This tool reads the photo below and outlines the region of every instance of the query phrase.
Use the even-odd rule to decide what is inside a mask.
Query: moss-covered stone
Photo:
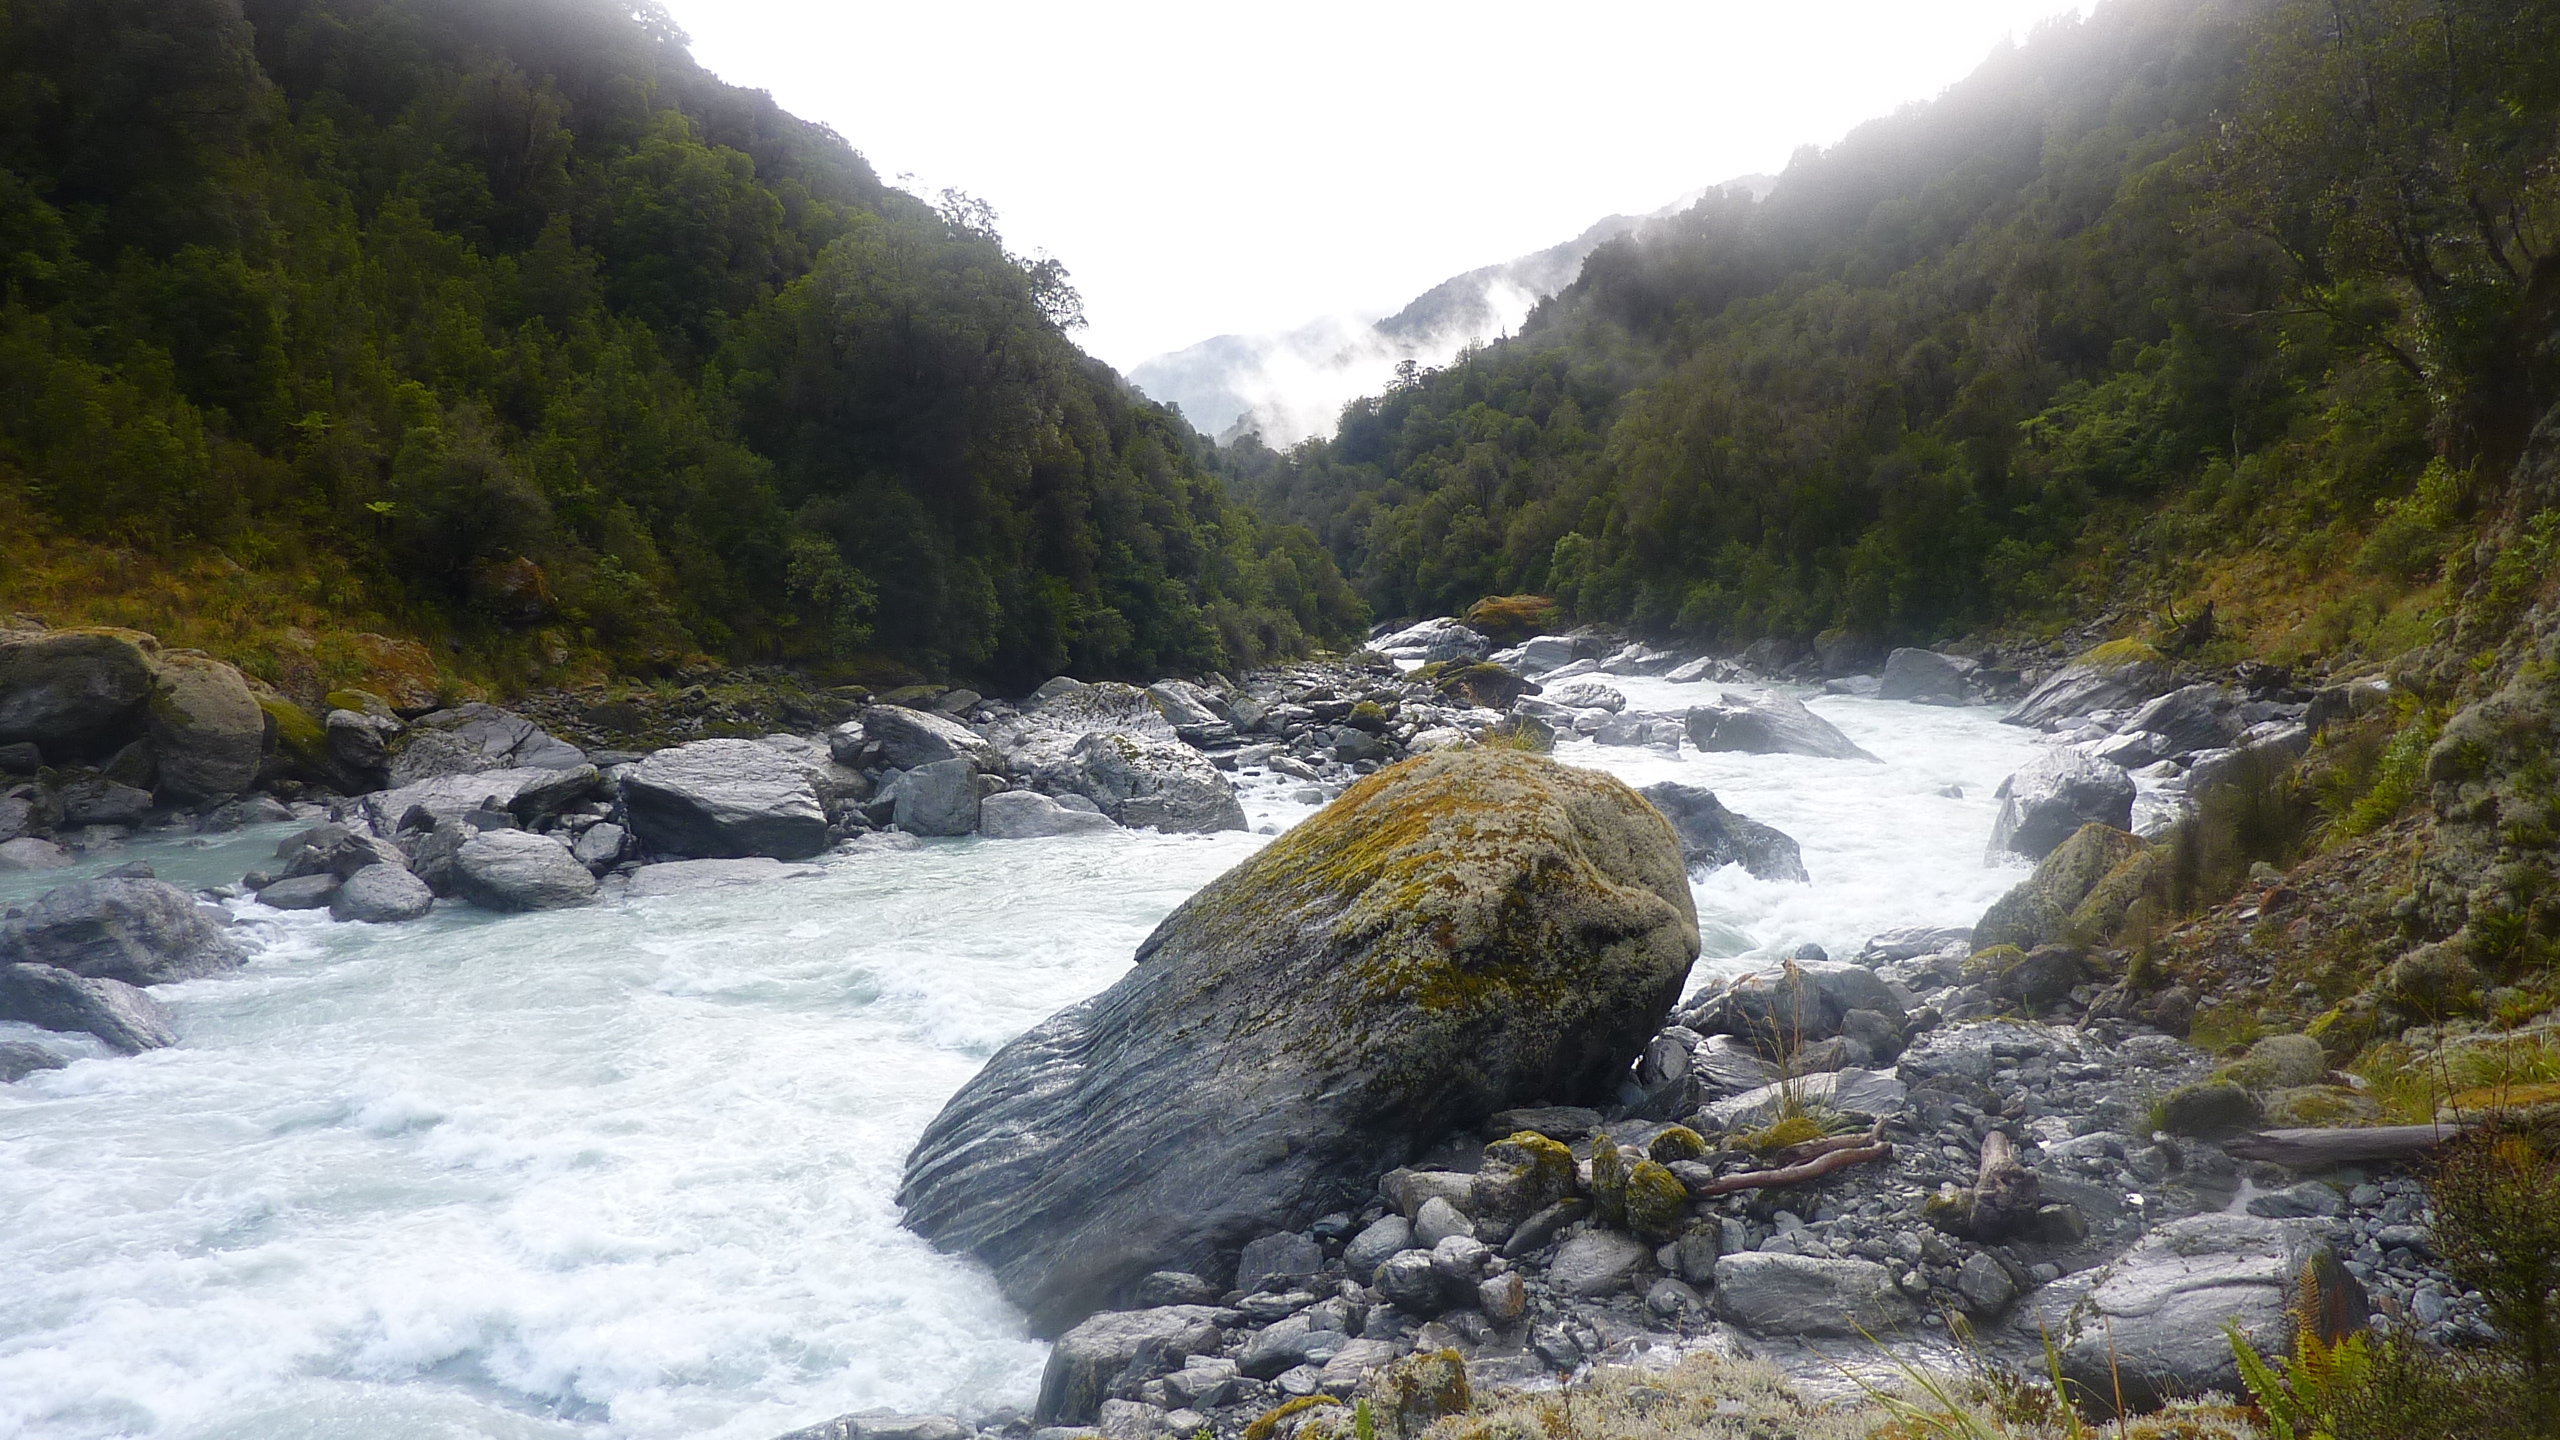
[[[2414,1019],[2429,1021],[2467,1013],[2477,1006],[2483,977],[2466,955],[2463,935],[2446,941],[2419,946],[2392,962],[2385,970],[2377,988],[2384,1001]]]
[[[1412,1440],[1440,1418],[1464,1414],[1474,1403],[1463,1355],[1452,1347],[1411,1355],[1377,1371],[1369,1384],[1375,1399],[1373,1415],[1381,1440]]]
[[[240,670],[194,651],[167,651],[156,658],[154,688],[145,709],[145,731],[157,756],[161,789],[191,799],[226,797],[246,790],[256,778],[264,745],[266,715]]]
[[[1488,661],[1468,664],[1452,664],[1434,674],[1431,681],[1438,693],[1445,698],[1497,710],[1507,709],[1518,699],[1536,688],[1529,680],[1503,666]]]
[[[2256,1041],[2243,1059],[2222,1067],[2215,1077],[2257,1092],[2318,1085],[2328,1071],[2327,1059],[2318,1041],[2306,1035],[2272,1035]]]
[[[1553,628],[1562,618],[1561,606],[1555,598],[1529,594],[1488,596],[1471,605],[1462,618],[1466,625],[1500,644],[1511,645]]]
[[[2033,875],[1992,905],[1976,924],[1973,942],[1979,949],[2011,944],[2026,950],[2044,942],[2069,938],[2074,913],[2119,867],[2150,850],[2148,843],[2130,833],[2094,822],[2082,827],[2042,859]]]
[[[1685,1126],[1672,1125],[1654,1136],[1647,1146],[1647,1153],[1652,1160],[1667,1165],[1677,1161],[1702,1159],[1711,1148],[1697,1132]]]
[[[1534,1131],[1521,1131],[1486,1147],[1484,1162],[1474,1178],[1468,1214],[1481,1225],[1508,1228],[1573,1193],[1577,1168],[1569,1147]]]
[[[1626,1225],[1626,1189],[1629,1165],[1625,1152],[1605,1135],[1595,1140],[1592,1153],[1591,1185],[1596,1219],[1604,1226],[1622,1228]]]
[[[1628,1230],[1639,1237],[1658,1242],[1674,1238],[1680,1231],[1688,1196],[1685,1187],[1665,1165],[1650,1159],[1641,1159],[1628,1168],[1623,1187],[1623,1206]]]
[[[2208,1139],[2221,1138],[2263,1125],[2265,1115],[2260,1101],[2242,1086],[2217,1080],[2183,1086],[2171,1092],[2158,1103],[2157,1127],[2172,1134]]]

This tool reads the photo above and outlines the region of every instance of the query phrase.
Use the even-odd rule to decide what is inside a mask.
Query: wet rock
[[[456,888],[464,898],[486,909],[515,912],[568,908],[592,902],[596,889],[595,879],[564,845],[546,837],[519,830],[486,831],[462,843],[454,858]]]
[[[153,803],[148,791],[93,774],[63,785],[57,793],[66,827],[106,826],[135,827],[147,820]]]
[[[1107,833],[1118,828],[1108,817],[1092,812],[1067,808],[1049,797],[1032,791],[1020,790],[992,794],[979,803],[978,832],[989,839],[1024,839],[1076,834]]]
[[[943,1246],[978,1255],[1040,1328],[1063,1325],[1165,1266],[1208,1271],[1251,1236],[1363,1204],[1390,1163],[1505,1106],[1606,1096],[1676,997],[1698,946],[1690,890],[1669,825],[1618,781],[1509,751],[1440,752],[1379,773],[1194,896],[1158,927],[1123,980],[1008,1044],[946,1107],[911,1154],[901,1197],[908,1224]],[[1487,988],[1469,978],[1493,973],[1507,982]]]
[[[963,836],[976,832],[980,817],[979,772],[966,760],[957,758],[929,763],[903,773],[895,783],[892,816],[897,828],[915,835],[941,837]]]
[[[599,822],[580,833],[572,848],[572,855],[592,873],[600,874],[612,868],[628,855],[630,848],[629,832],[622,826],[609,822]]]
[[[141,989],[114,979],[84,977],[47,964],[0,963],[0,1018],[58,1032],[87,1032],[122,1053],[131,1054],[176,1043],[166,1012]]]
[[[2170,689],[2171,669],[2157,651],[2139,642],[2119,641],[2102,645],[2082,654],[2032,691],[2002,719],[2004,723],[2044,729],[2053,722],[2102,710],[2129,710]]]
[[[2221,685],[2199,684],[2176,689],[2147,702],[2119,727],[2124,732],[2147,732],[2160,737],[2157,759],[2229,746],[2243,729],[2236,716],[2243,697]]]
[[[2099,824],[2120,832],[2130,831],[2135,784],[2123,771],[2075,750],[2061,749],[2045,752],[2005,780],[1997,792],[2003,803],[1994,825],[1989,852],[1995,860],[2012,854],[2039,861],[2087,825]]]
[[[1688,741],[1701,751],[1799,755],[1880,762],[1795,699],[1764,690],[1749,698],[1726,691],[1715,704],[1696,707],[1687,712]]]
[[[1217,1350],[1225,1338],[1210,1307],[1179,1305],[1149,1309],[1098,1313],[1060,1335],[1047,1364],[1032,1419],[1038,1424],[1080,1425],[1095,1422],[1113,1381],[1144,1353],[1166,1372],[1181,1368],[1186,1358]]]
[[[344,879],[370,866],[388,864],[406,868],[406,856],[393,844],[336,822],[313,827],[287,839],[278,846],[277,858],[286,862],[281,879],[325,874]]]
[[[58,885],[25,907],[25,913],[0,925],[0,962],[48,964],[85,977],[111,979],[138,986],[199,977],[235,968],[245,961],[242,952],[186,892],[154,879],[99,879]]]
[[[879,747],[879,763],[891,769],[908,770],[948,760],[962,760],[979,770],[991,773],[1001,768],[1001,758],[994,746],[966,726],[937,713],[896,705],[866,707],[857,721],[862,734]]]
[[[0,1083],[13,1083],[31,1074],[45,1070],[63,1068],[68,1062],[66,1058],[38,1044],[20,1041],[0,1041]]]
[[[632,899],[647,899],[724,888],[768,884],[779,880],[817,876],[825,873],[815,865],[786,863],[766,857],[658,862],[644,867],[633,875],[626,893]]]
[[[62,869],[75,863],[75,857],[62,847],[48,840],[32,837],[20,837],[0,843],[0,874],[40,872]]]
[[[1913,1322],[1919,1313],[1883,1265],[1860,1259],[1825,1259],[1766,1251],[1725,1255],[1718,1263],[1714,1299],[1719,1318],[1762,1335],[1850,1336],[1885,1333]]]
[[[763,856],[786,860],[803,860],[824,850],[829,842],[828,824],[804,764],[751,740],[714,739],[663,749],[623,774],[619,785],[633,831],[653,852],[699,858]]]
[[[344,922],[397,923],[423,918],[431,909],[434,896],[430,888],[403,865],[377,864],[359,870],[342,884],[329,902],[332,919]]]
[[[256,893],[260,903],[279,910],[307,910],[328,908],[343,883],[336,875],[325,872],[279,879],[258,887]]]
[[[545,732],[531,720],[484,703],[474,702],[427,714],[412,721],[398,742],[388,778],[395,789],[431,779],[509,769],[546,770],[572,769],[588,763],[583,751]]]
[[[1798,842],[1776,829],[1728,810],[1709,789],[1668,781],[1644,787],[1639,793],[1661,810],[1679,836],[1685,861],[1693,872],[1713,870],[1727,864],[1741,864],[1750,875],[1766,880],[1809,882]]]
[[[1967,696],[1967,680],[1978,662],[1908,647],[1893,650],[1884,664],[1877,694],[1882,699],[1961,704]]]
[[[1119,825],[1129,828],[1154,828],[1167,833],[1204,833],[1246,829],[1242,808],[1229,782],[1198,752],[1183,744],[1122,732],[1097,731],[1083,736],[1063,760],[1041,767],[1033,777],[1038,788],[1053,794],[1071,793],[1083,796]]]
[[[1650,1248],[1634,1237],[1614,1231],[1594,1229],[1572,1236],[1559,1248],[1549,1268],[1548,1281],[1558,1292],[1582,1298],[1593,1298],[1617,1292],[1648,1265],[1651,1255]]]

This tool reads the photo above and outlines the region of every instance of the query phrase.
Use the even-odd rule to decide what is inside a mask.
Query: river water
[[[904,1152],[941,1104],[1006,1038],[1111,982],[1162,915],[1267,837],[1121,834],[1014,842],[946,841],[839,851],[814,878],[504,918],[449,904],[408,927],[350,925],[233,902],[255,958],[239,973],[156,990],[176,1016],[180,1045],[137,1058],[95,1057],[0,1088],[0,1435],[45,1440],[134,1435],[210,1440],[683,1437],[753,1440],[867,1406],[969,1412],[1030,1401],[1045,1354],[982,1273],[897,1229],[893,1196]],[[1886,764],[1562,746],[1558,758],[1628,778],[1695,782],[1802,842],[1811,885],[1759,882],[1730,866],[1696,887],[1708,957],[1695,979],[1746,969],[1807,940],[1844,954],[1893,924],[1968,924],[2024,871],[1983,864],[1996,784],[2033,750],[1993,714],[1826,696],[1810,703]],[[133,848],[168,880],[197,886],[235,880],[293,826]],[[1275,777],[1246,796],[1256,828],[1282,829],[1311,812]],[[1700,687],[1618,681],[1636,707],[1678,712]],[[1,904],[63,877],[0,876]]]

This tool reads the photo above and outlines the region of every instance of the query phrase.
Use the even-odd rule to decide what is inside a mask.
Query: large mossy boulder
[[[155,685],[145,711],[145,731],[157,761],[159,788],[165,794],[188,799],[225,798],[248,790],[257,778],[266,739],[267,716],[240,670],[194,651],[163,653],[155,670]]]
[[[901,1194],[907,1224],[943,1248],[978,1256],[1044,1334],[1106,1307],[1131,1304],[1151,1271],[1225,1275],[1245,1242],[1365,1203],[1380,1178],[1437,1138],[1516,1105],[1604,1101],[1677,999],[1700,943],[1679,842],[1658,812],[1617,780],[1508,750],[1438,752],[1377,773],[1184,903],[1139,949],[1133,970],[1102,994],[1061,1012],[1005,1047],[948,1104],[911,1153]]]
[[[2100,823],[2085,824],[2042,859],[2032,875],[1994,903],[1975,924],[1971,942],[1978,951],[2011,944],[2027,951],[2044,942],[2070,939],[2087,944],[2103,936],[2072,936],[2073,921],[2086,899],[2127,862],[2150,851],[2149,843],[2125,830]]]

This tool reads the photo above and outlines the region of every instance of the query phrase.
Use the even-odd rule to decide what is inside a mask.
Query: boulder
[[[1279,1232],[1247,1243],[1240,1254],[1234,1288],[1250,1293],[1286,1290],[1317,1275],[1323,1267],[1324,1256],[1315,1241],[1297,1232]]]
[[[282,874],[285,879],[326,873],[342,880],[368,867],[386,863],[406,869],[406,858],[395,844],[334,822],[313,827],[287,839],[277,847],[277,857],[287,862]]]
[[[2127,861],[2151,849],[2148,843],[2124,830],[2093,822],[2082,826],[2041,860],[2033,874],[1988,908],[1974,928],[1970,943],[1980,950],[2010,944],[2029,951],[2042,942],[2064,938],[2076,911],[2102,881]]]
[[[406,732],[407,726],[392,716],[345,708],[331,709],[323,719],[323,747],[329,764],[351,783],[370,789],[388,785],[391,763],[391,743]]]
[[[966,761],[980,771],[995,772],[1002,764],[995,748],[967,726],[938,713],[897,705],[874,705],[866,708],[857,719],[863,734],[879,746],[881,764],[892,769],[907,770],[942,761],[957,759]]]
[[[1365,1284],[1370,1282],[1380,1264],[1390,1257],[1414,1246],[1412,1222],[1402,1215],[1391,1213],[1372,1223],[1352,1239],[1345,1252],[1345,1263],[1352,1277]]]
[[[514,912],[564,908],[587,904],[595,897],[596,881],[561,842],[520,830],[490,830],[475,836],[461,844],[454,858],[455,887],[464,898],[485,909]]]
[[[2030,692],[2003,719],[2004,723],[2043,729],[2055,722],[2101,710],[2125,710],[2137,707],[2171,689],[2171,670],[2163,657],[2150,646],[2137,641],[2113,641],[2084,652]]]
[[[63,1068],[68,1064],[67,1058],[39,1044],[21,1041],[0,1041],[0,1083],[12,1083],[39,1071]]]
[[[2003,803],[1995,821],[1989,852],[1994,861],[2013,855],[2040,861],[2086,825],[2099,824],[2120,832],[2130,831],[2136,785],[2125,772],[2076,750],[2056,749],[2039,756],[2003,781],[1996,793]]]
[[[1479,661],[1446,665],[1430,672],[1428,678],[1441,698],[1466,705],[1497,710],[1506,709],[1523,696],[1535,692],[1539,687],[1525,677],[1501,665]]]
[[[121,745],[136,714],[155,689],[156,640],[143,632],[108,628],[77,628],[28,632],[0,630],[0,744],[33,743],[54,763],[100,756]]]
[[[1561,636],[1535,636],[1522,642],[1514,668],[1528,675],[1542,674],[1572,663],[1575,658],[1573,641]]]
[[[256,895],[261,903],[278,910],[309,910],[329,907],[343,883],[336,875],[323,872],[276,880],[259,888]]]
[[[1761,1335],[1855,1336],[1893,1331],[1919,1318],[1916,1305],[1895,1286],[1893,1276],[1882,1264],[1860,1259],[1825,1259],[1776,1252],[1756,1251],[1723,1256],[1716,1264],[1714,1302],[1719,1318]]]
[[[1369,648],[1399,660],[1423,663],[1481,660],[1495,648],[1490,638],[1455,619],[1445,617],[1425,621],[1371,642]]]
[[[155,668],[153,692],[144,710],[144,730],[156,757],[159,789],[180,799],[218,799],[238,794],[255,782],[262,756],[268,719],[244,677],[236,668],[195,651],[162,652]]]
[[[970,1440],[975,1432],[950,1416],[934,1414],[913,1414],[874,1409],[841,1416],[779,1436],[775,1440]]]
[[[99,775],[88,775],[62,786],[57,793],[65,826],[76,827],[93,825],[138,826],[148,818],[153,802],[149,791]]]
[[[2314,1326],[2332,1342],[2362,1324],[2368,1308],[2364,1292],[2315,1230],[2296,1222],[2216,1212],[2161,1225],[2105,1268],[2049,1286],[2037,1296],[2037,1308],[2061,1344],[2062,1373],[2093,1402],[2111,1411],[2119,1383],[2129,1409],[2151,1409],[2168,1398],[2211,1390],[2244,1393],[2225,1325],[2233,1323],[2262,1356],[2289,1354],[2297,1321],[2289,1311],[2302,1298],[2297,1288],[2306,1271],[2315,1277],[2321,1303],[2310,1308]],[[2081,1324],[2066,1331],[2065,1316],[2076,1314]]]
[[[586,764],[585,753],[542,730],[530,720],[484,703],[475,702],[427,714],[410,723],[390,763],[389,781],[396,788],[435,778],[506,769],[567,770]]]
[[[891,810],[898,829],[917,835],[949,837],[972,834],[979,826],[980,802],[977,771],[968,760],[953,758],[920,765],[897,778]]]
[[[114,979],[83,977],[50,965],[0,962],[0,1019],[30,1024],[53,1031],[90,1033],[117,1051],[129,1054],[173,1044],[176,1038],[165,1011],[141,989]]]
[[[2229,746],[2242,730],[2237,713],[2244,697],[2224,686],[2198,683],[2167,692],[2145,703],[2120,728],[2120,733],[2146,732],[2159,736],[2156,758],[2167,758],[2203,750]]]
[[[1568,710],[1603,709],[1613,714],[1623,711],[1627,704],[1626,696],[1616,688],[1595,680],[1571,681],[1546,691],[1539,697],[1542,702]]]
[[[1032,791],[1007,791],[986,797],[979,805],[978,833],[990,839],[1017,839],[1108,832],[1118,828],[1109,818],[1097,813],[1067,808],[1051,798]]]
[[[19,837],[0,843],[0,874],[38,872],[66,868],[75,863],[75,857],[62,847],[48,840],[32,837]]]
[[[375,864],[359,870],[345,880],[328,903],[332,919],[344,922],[397,923],[423,918],[431,908],[434,897],[429,887],[403,865]]]
[[[805,765],[773,749],[747,740],[714,738],[661,750],[622,774],[620,786],[632,831],[654,852],[693,857],[767,856],[787,860],[805,859],[823,851],[829,842],[828,824]]]
[[[2311,732],[2301,724],[2274,722],[2252,728],[2235,747],[2198,753],[2193,759],[2186,777],[2186,792],[2192,800],[2219,786],[2240,782],[2253,776],[2271,778],[2290,768],[2308,753]]]
[[[1063,759],[1041,768],[1035,776],[1037,787],[1052,794],[1077,794],[1093,802],[1103,814],[1127,829],[1152,827],[1168,833],[1202,833],[1246,829],[1244,814],[1230,783],[1204,756],[1182,744],[1119,731],[1096,731],[1083,735]]]
[[[1549,1268],[1548,1282],[1560,1292],[1580,1298],[1595,1298],[1622,1290],[1651,1261],[1651,1248],[1631,1236],[1614,1231],[1591,1229],[1569,1238],[1558,1250]]]
[[[572,847],[572,855],[592,873],[600,874],[616,866],[630,851],[629,832],[622,826],[609,822],[598,822],[580,833]]]
[[[1809,883],[1798,842],[1776,829],[1726,809],[1711,790],[1666,780],[1646,787],[1639,792],[1667,817],[1679,837],[1685,862],[1694,873],[1737,863],[1757,879]]]
[[[51,965],[85,977],[111,979],[138,986],[199,977],[235,968],[245,962],[242,952],[186,892],[154,879],[123,878],[76,881],[57,886],[26,906],[24,915],[0,925],[0,961]]]
[[[1725,691],[1718,703],[1691,708],[1686,719],[1689,743],[1702,751],[1800,755],[1879,762],[1836,728],[1790,697],[1765,690],[1749,698]]]
[[[1724,990],[1691,1007],[1682,1022],[1702,1035],[1727,1035],[1751,1044],[1767,1055],[1777,1055],[1786,1047],[1838,1035],[1847,1013],[1858,1009],[1878,1012],[1898,1023],[1906,1013],[1900,993],[1871,969],[1847,962],[1791,961],[1768,973],[1753,972],[1736,978]]]
[[[1905,647],[1894,649],[1886,659],[1877,694],[1879,699],[1960,703],[1967,697],[1967,681],[1978,662],[1922,649]]]
[[[394,835],[405,829],[425,827],[412,824],[412,815],[422,812],[427,822],[459,820],[476,811],[502,811],[529,825],[596,791],[602,780],[594,766],[583,764],[566,769],[514,768],[439,776],[363,796],[362,803],[367,820],[378,835]]]
[[[790,864],[766,857],[666,861],[642,867],[632,876],[626,893],[635,900],[821,875],[825,872],[812,865]]]
[[[1121,981],[1015,1039],[953,1097],[910,1154],[901,1196],[907,1224],[943,1247],[976,1255],[1038,1328],[1051,1333],[1125,1294],[1158,1268],[1217,1273],[1246,1240],[1366,1203],[1385,1171],[1450,1131],[1531,1101],[1604,1102],[1678,995],[1699,946],[1689,886],[1669,824],[1618,780],[1507,750],[1440,752],[1381,771],[1196,894],[1161,924]]]
[[[1229,723],[1231,719],[1224,700],[1205,687],[1183,680],[1166,680],[1147,687],[1145,692],[1149,700],[1178,732],[1194,729],[1203,729]]]
[[[1216,1352],[1225,1339],[1214,1309],[1196,1304],[1094,1314],[1059,1336],[1047,1364],[1032,1416],[1039,1425],[1086,1425],[1095,1420],[1114,1380],[1144,1354],[1160,1372],[1180,1368],[1185,1357]]]

